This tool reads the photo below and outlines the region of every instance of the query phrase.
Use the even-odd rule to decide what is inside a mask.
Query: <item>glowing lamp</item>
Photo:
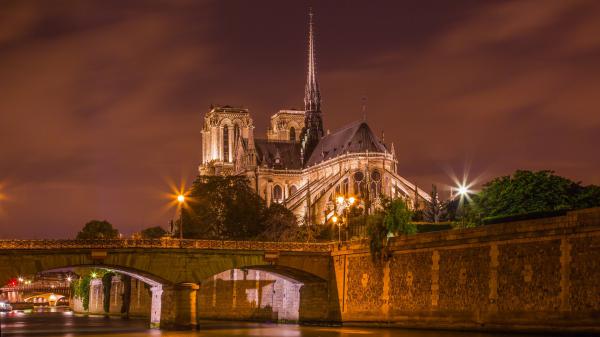
[[[185,196],[183,194],[179,194],[177,197],[177,200],[180,204],[184,202],[185,200]]]
[[[342,196],[338,196],[337,199],[337,203],[340,204],[344,203],[344,197]]]
[[[334,224],[337,223],[338,219],[337,216],[334,215],[331,219],[332,219],[332,221]]]
[[[355,203],[355,201],[356,201],[354,197],[349,197],[348,200],[349,204],[351,205]]]

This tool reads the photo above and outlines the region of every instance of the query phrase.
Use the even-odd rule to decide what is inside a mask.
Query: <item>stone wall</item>
[[[201,319],[257,320],[262,321],[272,321],[295,322],[299,320],[300,289],[304,284],[268,272],[256,270],[244,270],[234,269],[215,275],[202,283],[198,295],[198,314]]]
[[[364,244],[355,244],[333,252],[336,259],[343,259],[345,263],[335,263],[338,288],[342,285],[342,320],[347,323],[382,323],[408,327],[533,330],[547,330],[551,329],[600,331],[600,208],[569,213],[565,216],[493,225],[472,229],[422,234],[392,239],[386,260],[373,262]]]
[[[135,317],[149,317],[151,305],[151,294],[147,285],[141,281],[132,278],[131,283],[131,295],[129,311],[129,315]],[[95,314],[105,314],[103,306],[103,287],[101,279],[95,279],[90,282],[90,289],[89,310],[85,311],[81,300],[76,298],[71,301],[71,307],[75,312]],[[113,276],[110,295],[110,307],[109,314],[120,315],[121,311],[124,287],[119,276]]]

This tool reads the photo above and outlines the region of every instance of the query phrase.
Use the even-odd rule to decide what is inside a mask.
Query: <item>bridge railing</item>
[[[176,249],[174,248],[199,249],[240,250],[283,251],[330,252],[333,248],[332,243],[275,242],[247,241],[196,240],[190,239],[178,240],[180,239],[130,239],[90,240],[76,240],[61,239],[57,240],[0,240],[0,250],[7,249],[107,249],[130,248],[163,248]]]

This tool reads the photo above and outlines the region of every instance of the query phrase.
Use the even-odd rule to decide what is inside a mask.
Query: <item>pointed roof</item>
[[[321,98],[316,73],[316,65],[314,41],[313,13],[312,8],[309,11],[309,24],[308,59],[307,78],[305,86],[305,95],[304,102],[306,111],[320,111]]]
[[[346,153],[359,153],[367,151],[377,153],[382,153],[389,152],[386,147],[372,131],[366,122],[362,121],[358,121],[344,127],[337,131],[322,138],[318,144],[307,162],[307,166],[311,166],[326,160],[331,159]]]

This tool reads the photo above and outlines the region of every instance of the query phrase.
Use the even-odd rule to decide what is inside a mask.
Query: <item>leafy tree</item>
[[[398,198],[391,200],[384,200],[383,205],[383,209],[371,215],[366,215],[367,233],[369,237],[369,244],[372,258],[374,262],[382,261],[383,253],[387,244],[388,237],[391,235],[404,234],[412,234],[416,233],[416,225],[411,222],[413,213],[403,199]]]
[[[600,206],[600,186],[592,185],[587,185],[589,186],[582,187],[577,196],[576,200],[577,208],[587,208],[596,207]]]
[[[412,234],[416,233],[416,226],[411,221],[413,213],[402,199],[399,198],[384,202],[384,211],[383,224],[389,234]]]
[[[153,226],[155,227],[150,227],[145,229],[141,231],[141,237],[144,239],[156,239],[161,238],[167,234],[166,230],[159,226]]]
[[[473,202],[469,211],[484,217],[496,217],[528,213],[582,208],[600,206],[600,186],[583,186],[579,183],[557,175],[553,171],[545,170],[538,172],[518,170],[511,176],[498,177],[485,184],[481,192],[473,196]]]
[[[114,239],[118,238],[119,234],[118,230],[113,228],[112,224],[106,221],[92,220],[85,224],[82,230],[77,234],[76,239]]]
[[[265,206],[264,202],[251,188],[246,177],[236,176],[198,176],[192,186],[188,198],[189,202],[183,213],[183,225],[184,237],[189,238],[222,239],[247,239],[254,238],[264,231],[264,222]],[[181,227],[177,223],[177,228]]]

